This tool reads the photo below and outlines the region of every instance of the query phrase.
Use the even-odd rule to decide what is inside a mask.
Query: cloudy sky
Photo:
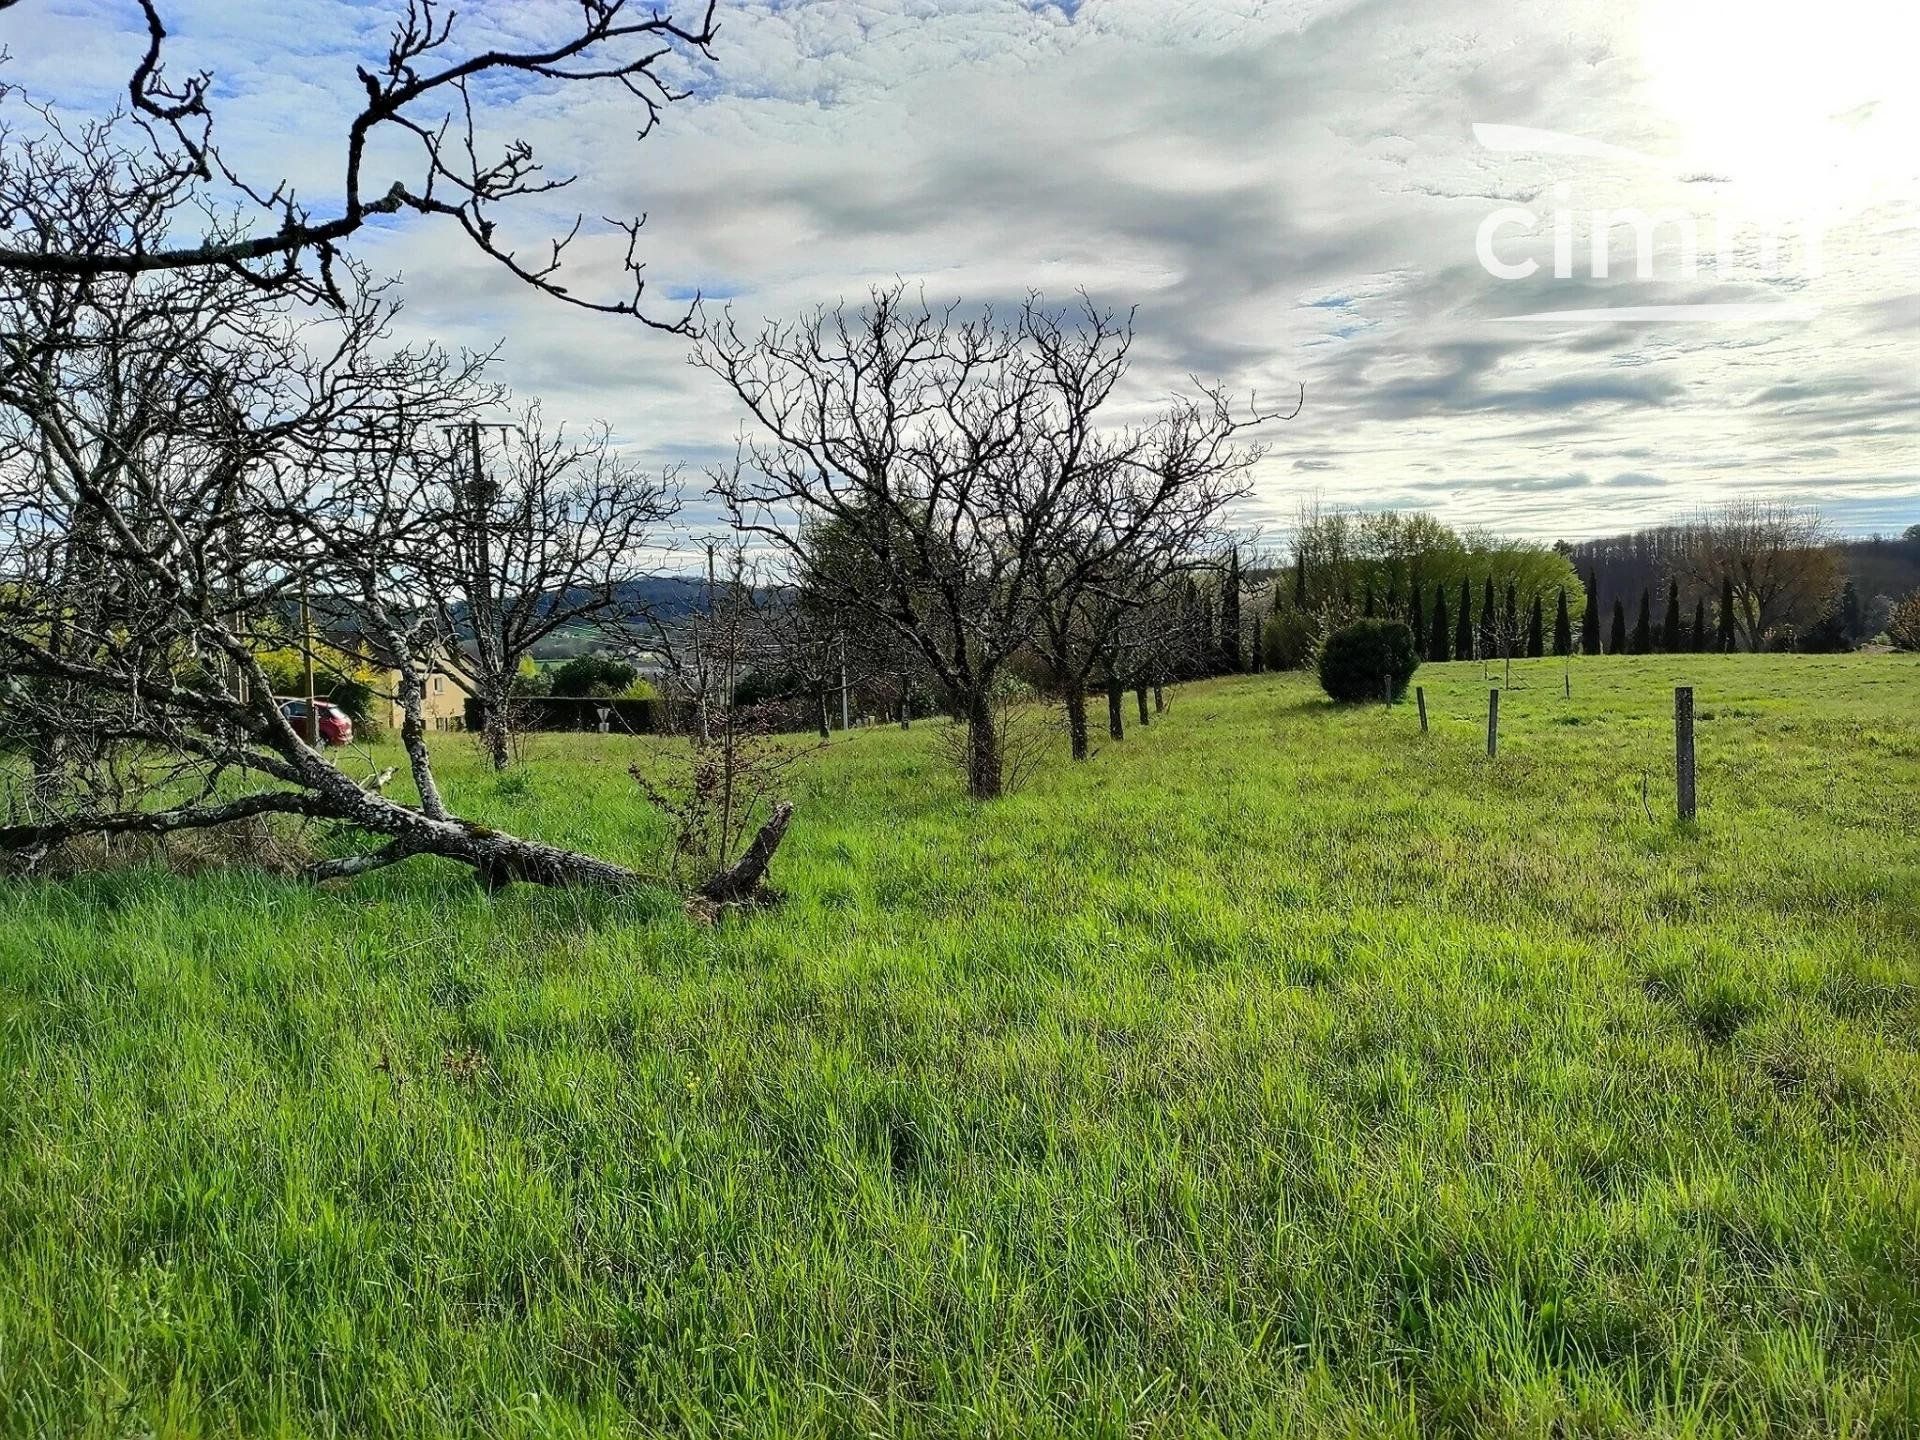
[[[1920,82],[1920,18],[1907,0],[1825,0],[1817,6],[1710,0],[1541,0],[1525,6],[1432,0],[723,0],[714,62],[681,72],[691,95],[640,145],[632,105],[616,94],[515,87],[489,114],[497,136],[526,135],[552,169],[581,174],[566,203],[593,216],[648,212],[645,252],[660,313],[697,291],[746,319],[789,317],[896,275],[925,284],[930,298],[1008,302],[1032,288],[1138,308],[1134,405],[1200,377],[1276,398],[1306,387],[1302,415],[1273,431],[1245,523],[1282,530],[1299,500],[1406,506],[1545,539],[1615,532],[1741,493],[1815,500],[1847,531],[1894,530],[1920,519]],[[505,378],[567,415],[604,417],[636,454],[699,463],[729,451],[740,420],[677,340],[524,293],[444,230],[412,222],[360,244],[356,253],[404,282],[409,328],[461,344],[505,343]],[[395,0],[180,0],[168,8],[174,66],[214,70],[225,144],[245,166],[293,176],[318,203],[337,182],[339,125],[354,101],[353,65],[382,53]],[[110,107],[137,49],[137,8],[119,0],[24,0],[0,16],[11,80],[78,111]],[[539,32],[557,0],[475,0],[460,11],[468,41]],[[1605,224],[1607,275],[1594,273],[1594,210],[1657,220],[1645,279],[1631,219]],[[531,248],[554,217],[522,212],[517,220]],[[1700,253],[1689,277],[1682,236],[1690,225]]]

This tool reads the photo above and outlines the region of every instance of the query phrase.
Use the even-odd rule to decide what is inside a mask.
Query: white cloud
[[[1706,4],[1562,1],[1501,13],[1473,3],[1216,0],[759,0],[722,6],[717,59],[654,137],[635,146],[633,107],[610,93],[519,94],[490,130],[530,136],[552,168],[582,173],[565,202],[595,215],[648,211],[645,252],[662,311],[696,287],[756,319],[860,294],[873,279],[924,279],[931,294],[1002,301],[1034,288],[1140,306],[1135,395],[1163,394],[1193,372],[1273,396],[1307,385],[1306,411],[1274,435],[1248,519],[1283,517],[1304,492],[1363,504],[1422,496],[1453,518],[1554,536],[1614,530],[1761,485],[1830,500],[1840,515],[1920,506],[1912,114],[1884,45],[1865,32],[1839,40],[1882,58],[1854,70],[1822,60],[1808,92],[1847,106],[1813,141],[1854,179],[1814,275],[1681,278],[1663,239],[1655,283],[1582,277],[1552,278],[1552,210],[1680,206],[1703,215],[1756,194],[1790,209],[1805,166],[1770,172],[1747,150],[1712,181],[1719,117],[1766,105],[1794,48],[1776,44],[1753,75],[1727,61],[1759,44]],[[372,263],[405,274],[409,325],[459,343],[507,337],[506,376],[564,413],[605,416],[635,448],[677,458],[730,450],[736,415],[672,339],[528,294],[435,228],[409,224],[359,247]],[[293,172],[318,195],[338,166],[331,136],[352,99],[352,63],[380,46],[387,7],[308,0],[275,7],[197,0],[176,7],[179,62],[220,69],[228,140],[251,163]],[[97,0],[26,0],[0,20],[18,81],[97,108],[124,79],[126,8]],[[1820,308],[1813,322],[1752,326],[1513,327],[1497,318],[1517,311],[1785,296]],[[1543,263],[1528,282],[1495,282],[1475,261],[1475,230],[1494,205],[1526,205],[1543,216],[1540,234],[1512,245]],[[1476,121],[1566,131],[1673,164],[1493,153],[1474,143]],[[536,25],[541,6],[497,0],[462,13],[477,29]],[[530,246],[571,214],[516,219]],[[596,252],[609,278],[620,247],[601,241]]]

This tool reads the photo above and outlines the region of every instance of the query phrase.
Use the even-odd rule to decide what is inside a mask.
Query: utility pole
[[[470,537],[473,550],[475,581],[475,602],[490,620],[492,610],[491,551],[488,527],[491,497],[483,465],[480,422],[472,421],[466,426],[471,468],[468,497]]]
[[[481,434],[484,427],[513,432],[520,427],[511,423],[484,424],[476,420],[459,426],[441,426],[442,433],[464,435],[468,446],[470,475],[466,487],[454,482],[465,533],[457,538],[469,563],[468,624],[481,659],[483,674],[493,671],[498,630],[492,571],[490,535],[490,511],[495,492],[484,467]],[[505,696],[481,696],[482,725],[487,734],[505,734],[505,716],[493,714],[495,704],[505,704]],[[450,466],[457,469],[450,444]],[[457,650],[457,637],[447,637]]]
[[[305,739],[310,746],[317,746],[319,742],[314,656],[314,640],[307,573],[303,566],[300,587],[300,613],[303,638],[304,724]]]
[[[850,729],[849,706],[849,693],[846,638],[844,628],[839,632],[840,652],[841,709],[841,727],[843,732]]]
[[[707,567],[707,583],[704,625],[694,631],[695,661],[694,678],[701,691],[697,697],[697,708],[703,740],[711,740],[709,721],[712,697],[710,693],[712,682],[707,669],[707,640],[719,622],[715,605],[715,542],[710,538],[706,543]],[[730,705],[732,693],[729,689],[728,700]]]

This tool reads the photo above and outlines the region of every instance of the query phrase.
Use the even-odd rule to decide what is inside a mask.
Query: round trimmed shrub
[[[1337,702],[1380,701],[1383,697],[1385,677],[1392,676],[1392,694],[1396,699],[1402,696],[1420,662],[1412,632],[1402,621],[1383,619],[1361,619],[1332,632],[1322,647],[1319,662],[1319,678],[1325,692]]]

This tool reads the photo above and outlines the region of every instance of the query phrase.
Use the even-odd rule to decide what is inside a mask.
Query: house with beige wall
[[[455,677],[450,664],[436,663],[427,675],[422,708],[424,724],[429,731],[455,731],[464,729],[467,692]],[[383,723],[397,734],[405,718],[397,698],[400,678],[397,669],[381,670],[378,688],[385,713],[381,717]]]

